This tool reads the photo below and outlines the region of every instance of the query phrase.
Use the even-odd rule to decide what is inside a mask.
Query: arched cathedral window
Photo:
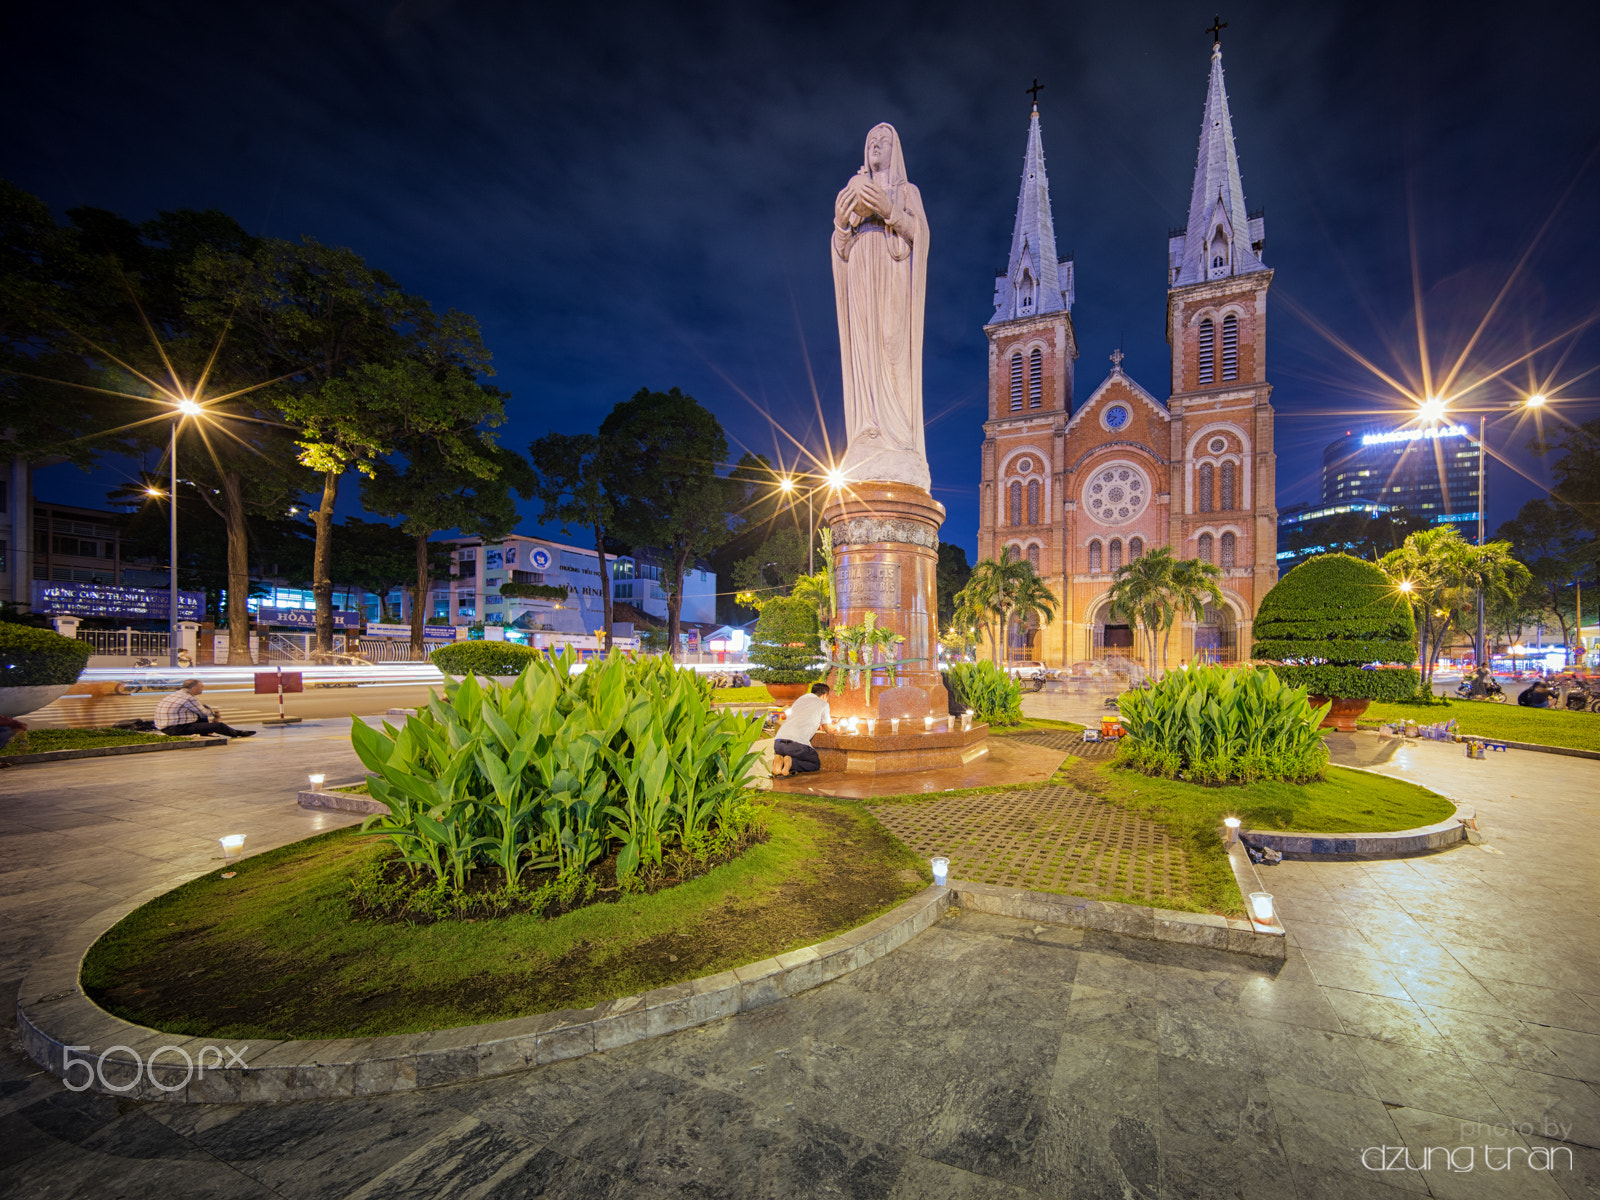
[[[1201,321],[1199,332],[1198,367],[1198,384],[1211,384],[1214,380],[1215,327],[1210,317]]]
[[[1236,465],[1232,462],[1224,462],[1221,468],[1221,475],[1219,509],[1223,511],[1232,511],[1235,507],[1235,489]]]
[[[1023,404],[1023,358],[1020,350],[1011,358],[1010,399],[1010,411],[1021,411]]]
[[[1010,519],[1009,524],[1014,527],[1022,525],[1022,486],[1020,482],[1014,481],[1010,485],[1009,491],[1010,507]]]
[[[1205,463],[1200,466],[1199,472],[1197,512],[1208,513],[1213,511],[1213,497],[1214,469],[1211,463]]]
[[[1089,573],[1094,574],[1100,573],[1102,569],[1102,543],[1097,539],[1089,542]]]
[[[1122,565],[1123,544],[1120,539],[1112,539],[1109,545],[1109,570],[1115,573]]]
[[[1040,547],[1036,544],[1028,546],[1027,555],[1028,559],[1037,575],[1040,567]]]
[[[1144,553],[1144,544],[1141,538],[1136,536],[1130,539],[1129,546],[1129,561],[1131,562],[1142,557]]]
[[[1039,524],[1040,494],[1040,486],[1038,480],[1028,482],[1028,523],[1030,526]]]
[[[1198,539],[1198,552],[1197,556],[1202,562],[1211,563],[1213,559],[1214,540],[1210,533],[1202,533]]]
[[[1042,404],[1042,351],[1036,347],[1030,355],[1029,370],[1029,408],[1034,409],[1040,408]]]
[[[1220,540],[1220,566],[1224,568],[1230,568],[1235,566],[1236,550],[1236,535],[1231,532],[1224,532]]]
[[[1224,319],[1222,342],[1222,377],[1224,381],[1234,380],[1238,378],[1238,317],[1231,314]]]

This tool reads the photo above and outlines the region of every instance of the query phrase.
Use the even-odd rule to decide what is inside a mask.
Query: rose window
[[[1121,524],[1138,516],[1148,504],[1150,488],[1146,477],[1137,466],[1119,463],[1102,468],[1092,476],[1085,493],[1085,508],[1100,524]]]
[[[1217,437],[1211,440],[1209,444],[1209,450],[1213,453],[1220,453],[1225,449],[1227,444],[1224,438]]]

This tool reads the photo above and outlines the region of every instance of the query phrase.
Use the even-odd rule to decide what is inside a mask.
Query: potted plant
[[[77,680],[92,653],[90,644],[44,629],[5,621],[0,623],[0,714],[18,716],[43,708],[67,692]]]
[[[1323,727],[1352,733],[1356,720],[1373,700],[1394,701],[1411,698],[1418,690],[1416,629],[1408,601],[1376,565],[1342,553],[1315,556],[1289,572],[1263,599],[1254,624],[1254,658],[1267,661],[1285,684],[1307,688],[1312,705],[1332,704]]]
[[[769,693],[779,702],[787,704],[806,692],[823,674],[818,662],[819,629],[815,608],[806,601],[792,597],[777,597],[764,604],[754,630],[748,658],[756,665],[749,672],[751,678],[765,684]]]

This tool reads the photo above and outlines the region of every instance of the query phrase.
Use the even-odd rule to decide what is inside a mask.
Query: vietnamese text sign
[[[32,607],[35,612],[90,617],[119,617],[167,620],[169,616],[169,594],[168,590],[84,583],[34,581],[32,585]],[[180,591],[178,595],[178,616],[180,620],[198,621],[202,619],[205,607],[205,593]]]
[[[292,609],[262,606],[255,613],[258,624],[310,629],[315,628],[315,611],[308,609]],[[360,628],[360,614],[343,610],[332,610],[333,625],[337,628]]]
[[[412,626],[403,624],[390,624],[368,623],[365,636],[379,638],[410,638]],[[424,625],[423,631],[425,640],[455,641],[458,637],[456,627],[447,625],[443,626]]]

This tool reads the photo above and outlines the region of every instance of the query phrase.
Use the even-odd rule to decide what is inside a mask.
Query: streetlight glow
[[[1527,406],[1535,408],[1542,407],[1547,401],[1547,397],[1541,393],[1535,393],[1527,398],[1526,402]]]
[[[846,477],[842,470],[836,467],[829,469],[826,473],[826,478],[828,485],[832,488],[839,489],[844,487],[846,483]]]
[[[183,415],[191,417],[199,415],[203,411],[201,405],[194,400],[185,398],[178,401],[176,407]]]
[[[781,491],[787,494],[792,493],[796,486],[792,477],[786,476],[780,479],[778,485]]]
[[[1446,404],[1443,398],[1435,396],[1431,396],[1424,399],[1419,406],[1421,414],[1426,420],[1437,421],[1444,417],[1446,410]]]
[[[1409,594],[1413,589],[1413,583],[1409,580],[1402,580],[1397,586],[1399,591]]]

